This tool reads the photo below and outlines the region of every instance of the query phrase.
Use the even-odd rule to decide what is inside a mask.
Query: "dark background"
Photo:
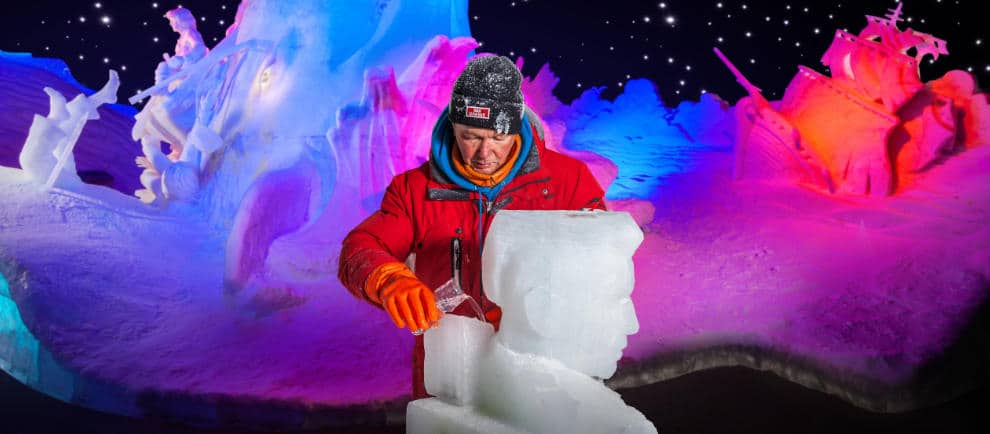
[[[990,388],[986,385],[949,402],[905,413],[873,413],[854,407],[839,399],[784,380],[771,373],[738,367],[705,370],[647,386],[619,391],[624,401],[639,410],[664,434],[809,433],[835,434],[840,433],[982,433],[990,432],[990,418],[985,397],[990,396]],[[216,429],[190,427],[171,421],[146,419],[140,420],[105,414],[66,404],[35,392],[0,371],[0,434],[250,434],[275,433],[256,426],[251,430],[234,428]],[[342,434],[398,434],[406,432],[402,425],[373,426],[305,431],[297,434],[335,433]]]
[[[857,34],[866,25],[865,14],[882,16],[897,3],[890,0],[832,1],[747,0],[589,1],[559,0],[472,0],[468,8],[473,36],[483,44],[480,50],[516,57],[525,56],[524,73],[531,76],[547,61],[561,80],[554,93],[566,104],[591,87],[605,87],[604,96],[614,98],[628,79],[647,78],[656,84],[664,101],[671,105],[686,99],[696,100],[702,91],[715,92],[732,103],[744,94],[732,76],[711,51],[717,45],[769,98],[779,98],[800,63],[824,71],[819,60],[839,27]],[[172,52],[176,38],[162,14],[181,3],[199,19],[199,29],[209,47],[217,44],[232,21],[238,4],[237,0],[113,0],[97,1],[33,0],[4,3],[0,27],[0,49],[64,59],[78,80],[93,90],[104,85],[109,67],[119,71],[122,79],[121,99],[153,84],[153,71],[163,52]],[[950,54],[922,67],[922,78],[927,82],[952,69],[972,70],[983,87],[990,81],[990,61],[985,40],[986,16],[980,12],[986,0],[906,0],[902,28],[911,27],[947,40]]]

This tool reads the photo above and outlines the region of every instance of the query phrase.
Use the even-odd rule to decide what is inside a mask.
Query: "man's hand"
[[[404,264],[396,262],[381,265],[372,272],[365,285],[365,292],[371,300],[382,305],[398,328],[407,328],[414,332],[428,329],[439,319],[440,313],[436,306],[433,291],[424,285]]]

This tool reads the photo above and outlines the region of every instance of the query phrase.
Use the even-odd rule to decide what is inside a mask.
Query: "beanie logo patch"
[[[474,118],[483,119],[487,120],[490,119],[490,108],[486,107],[467,106],[465,112],[465,117],[470,118]]]

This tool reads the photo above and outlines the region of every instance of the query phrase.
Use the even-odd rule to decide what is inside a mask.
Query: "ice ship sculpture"
[[[857,35],[838,29],[832,43],[821,59],[831,72],[831,78],[802,65],[787,88],[782,100],[771,105],[720,52],[716,51],[750,95],[737,104],[738,131],[734,175],[736,179],[786,180],[799,182],[832,192],[886,196],[907,183],[912,174],[930,166],[949,154],[987,142],[984,124],[973,119],[987,119],[989,112],[986,99],[975,96],[975,84],[967,72],[954,71],[934,82],[922,83],[918,64],[929,55],[935,59],[948,53],[945,40],[912,29],[900,30],[902,2],[885,17],[867,16],[868,25]]]
[[[488,296],[504,308],[500,331],[495,333],[490,325],[467,317],[444,316],[439,327],[426,332],[425,382],[428,391],[436,397],[410,402],[407,411],[407,433],[457,432],[462,433],[657,433],[655,426],[636,410],[626,405],[618,394],[604,385],[601,379],[611,377],[626,345],[626,335],[637,333],[639,326],[630,296],[634,283],[632,255],[643,240],[642,232],[628,213],[616,212],[529,211],[501,211],[493,221],[483,258],[483,277]]]

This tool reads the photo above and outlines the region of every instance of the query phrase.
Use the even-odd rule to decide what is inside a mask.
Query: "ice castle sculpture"
[[[626,337],[640,329],[630,296],[634,286],[633,254],[643,240],[643,234],[628,212],[502,211],[493,220],[483,257],[483,278],[488,296],[503,308],[502,326],[496,334],[490,325],[468,317],[444,316],[439,327],[426,332],[425,382],[428,392],[436,397],[412,401],[407,408],[407,433],[457,432],[462,433],[657,433],[656,428],[640,412],[626,405],[618,394],[604,385],[601,379],[611,377],[627,343]]]

